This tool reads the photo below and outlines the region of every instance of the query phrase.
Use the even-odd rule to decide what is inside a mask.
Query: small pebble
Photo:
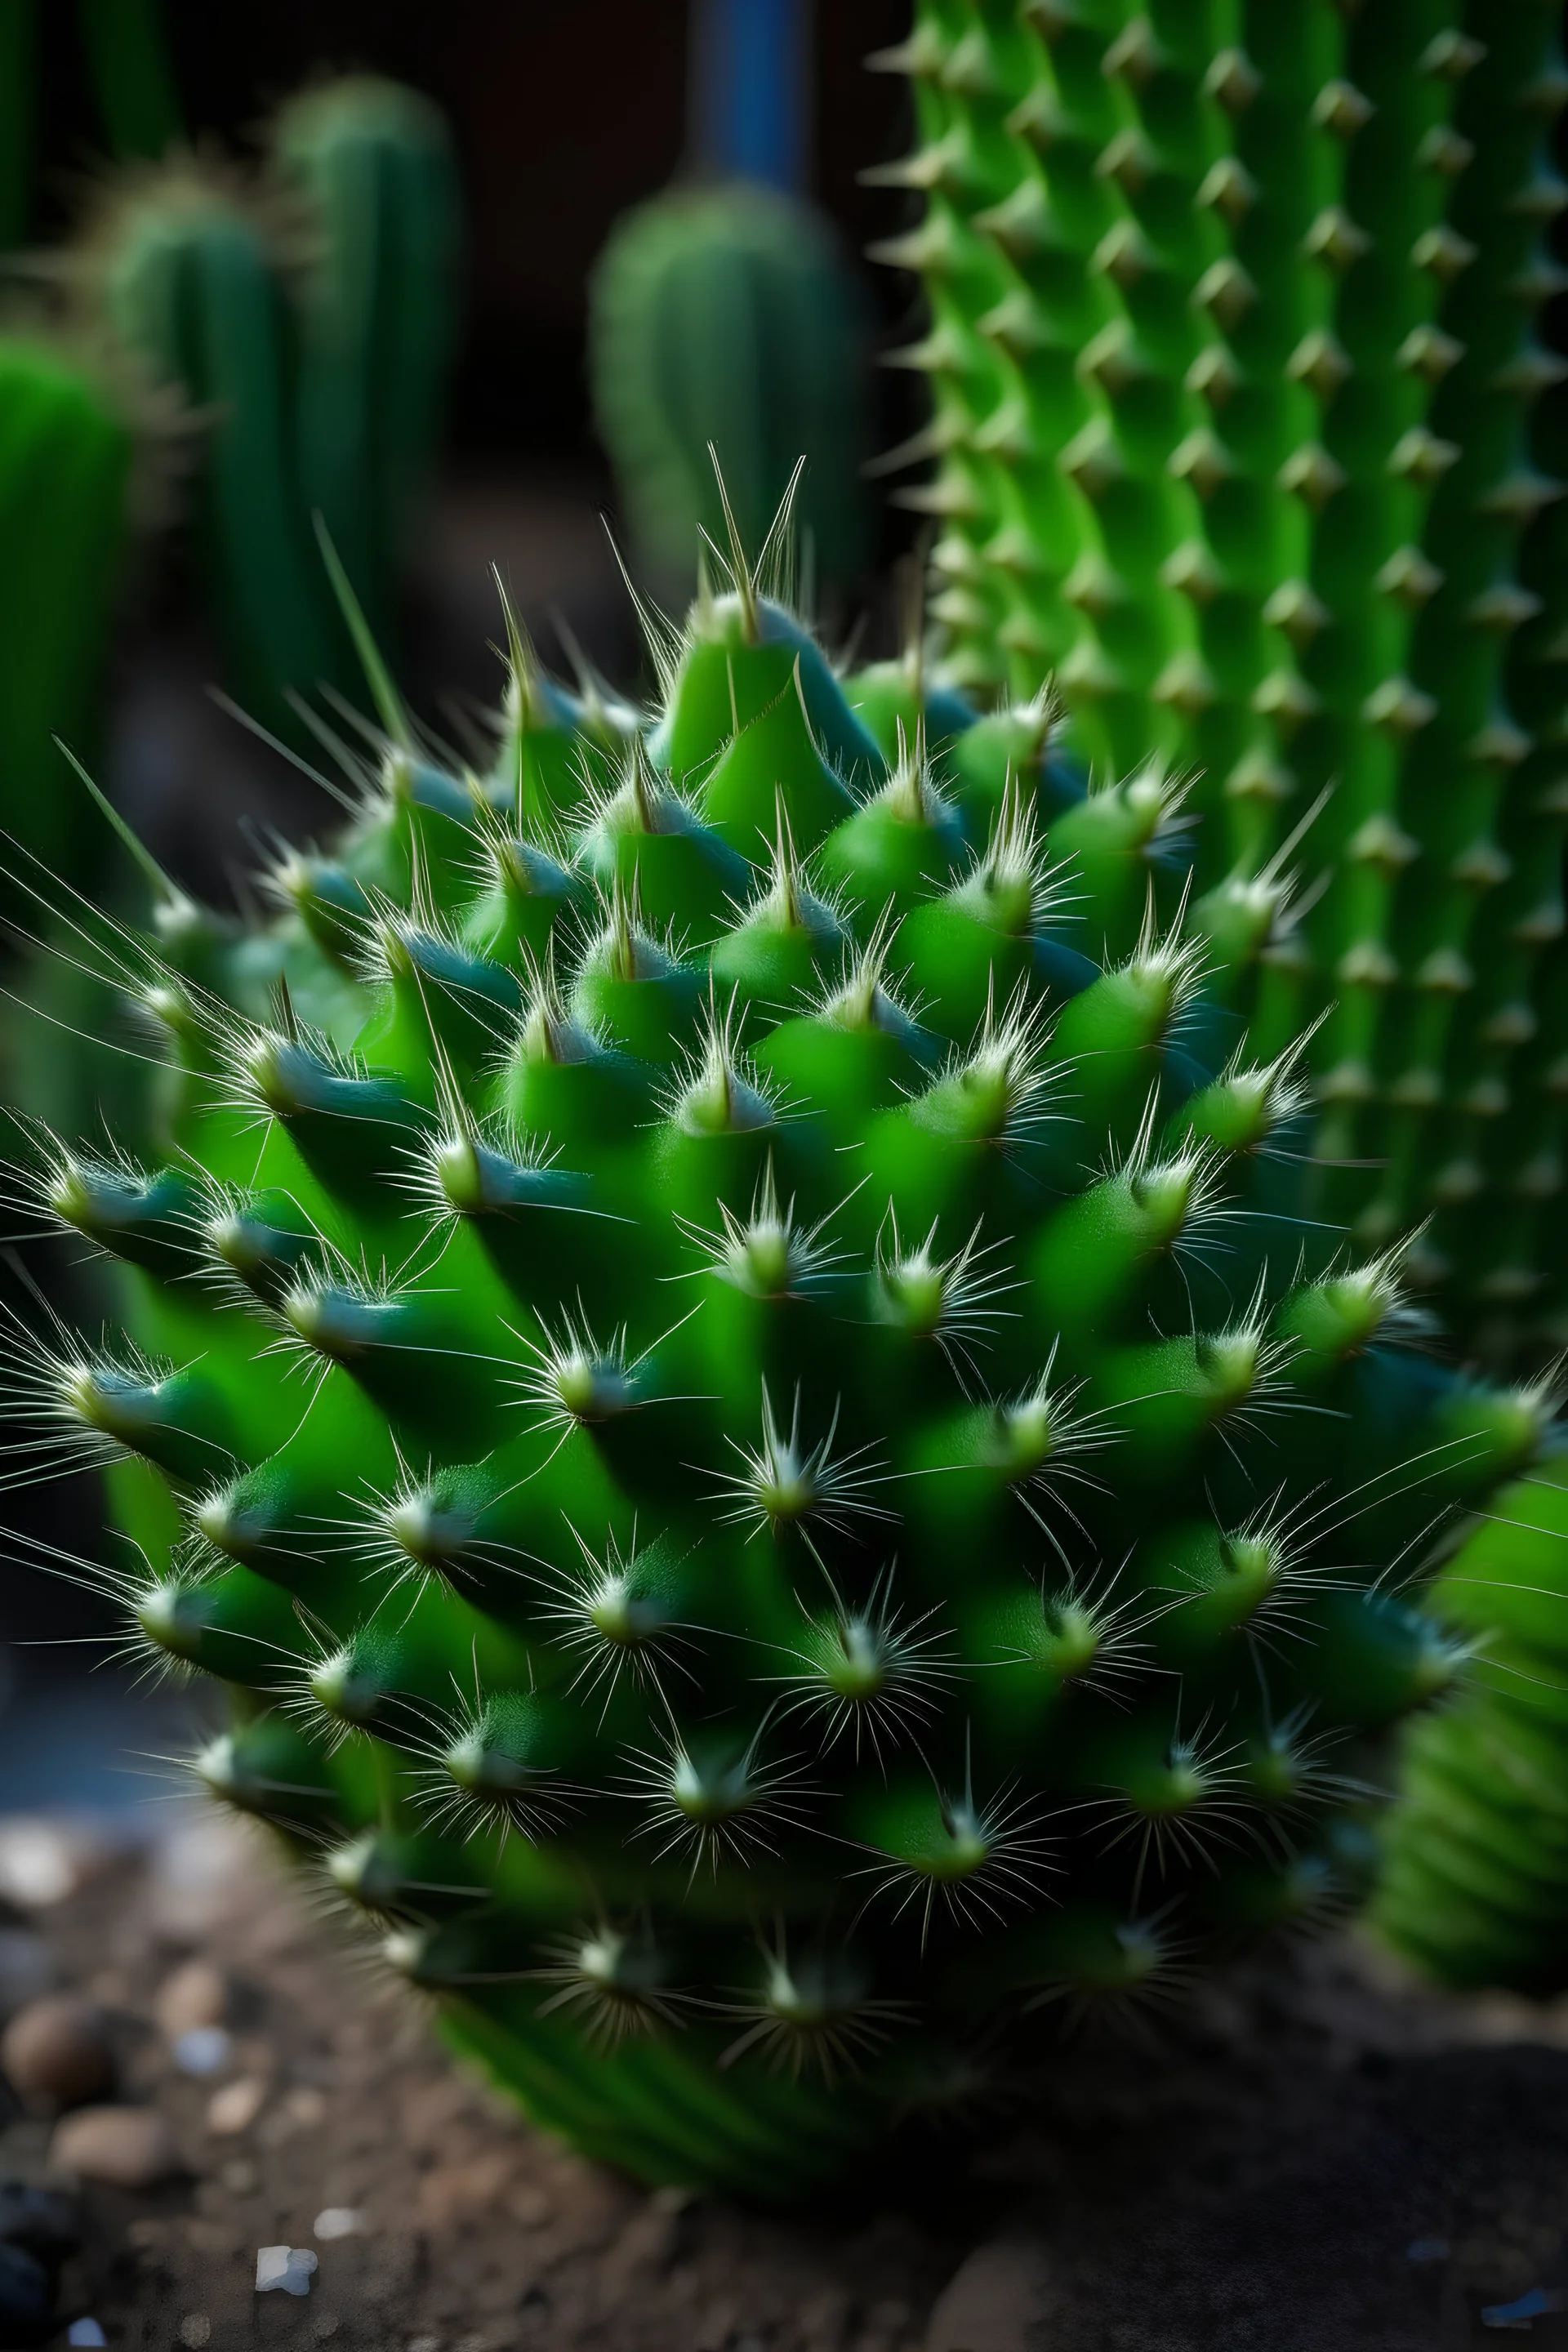
[[[999,2239],[976,2247],[954,2273],[932,2309],[925,2339],[925,2352],[1027,2352],[1027,2347],[1044,2340],[1056,2301],[1048,2259],[1043,2246],[1027,2240]]]
[[[212,2332],[212,2324],[209,2315],[203,2311],[185,2315],[180,2322],[177,2333],[180,2344],[189,2348],[189,2352],[198,2352],[210,2342]]]
[[[318,2315],[312,2325],[312,2334],[316,2340],[324,2342],[336,2334],[341,2324],[338,2315],[328,2313]]]
[[[327,2242],[362,2233],[364,2227],[364,2217],[359,2210],[346,2207],[327,2207],[317,2214],[313,2226],[313,2234],[321,2241]]]
[[[423,2334],[408,2340],[405,2352],[441,2352],[441,2339],[434,2335]]]
[[[176,2175],[184,2168],[168,2123],[153,2108],[98,2106],[86,2108],[64,2118],[55,2130],[49,2151],[51,2165],[68,2173],[131,2190],[148,2189]]]
[[[248,2129],[258,2115],[267,2098],[269,2085],[263,2077],[243,2075],[216,2091],[208,2104],[206,2118],[208,2131],[218,2136],[233,2136]]]
[[[74,2347],[104,2347],[107,2340],[100,2323],[92,2317],[82,2317],[72,2323],[68,2330],[67,2344]]]
[[[175,2064],[183,2072],[196,2077],[209,2076],[223,2071],[228,2063],[232,2049],[231,2037],[224,2028],[215,2025],[199,2025],[187,2028],[174,2041],[173,2053]]]
[[[0,1927],[0,2022],[54,1988],[58,1975],[57,1964],[47,1942],[32,1930],[21,1927]]]
[[[229,1985],[223,1972],[210,1961],[195,1958],[176,1969],[164,1980],[156,1997],[153,2012],[160,2030],[170,2042],[177,2043],[183,2036],[197,2029],[223,2028],[228,2022]]]
[[[107,2019],[98,2006],[75,1995],[58,1992],[31,2001],[14,2016],[0,2040],[0,2065],[25,2103],[37,2110],[58,2110],[103,2096],[112,2086],[114,2068]]]
[[[279,2244],[261,2247],[257,2252],[255,2285],[258,2293],[279,2290],[298,2297],[309,2294],[310,2280],[318,2267],[318,2257],[313,2251]]]
[[[100,1853],[88,1837],[45,1820],[16,1814],[0,1825],[0,1895],[25,1910],[47,1908],[65,1899],[89,1874]]]

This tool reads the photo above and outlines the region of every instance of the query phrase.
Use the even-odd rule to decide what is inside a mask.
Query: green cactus
[[[116,1580],[149,1649],[229,1685],[233,1723],[195,1761],[213,1791],[275,1827],[320,1885],[380,1930],[385,1958],[539,2121],[641,2176],[783,2197],[836,2171],[905,2115],[987,2074],[1026,2080],[1068,2022],[1168,1995],[1205,1954],[1345,1898],[1364,1864],[1363,1766],[1383,1729],[1448,1684],[1456,1653],[1405,1590],[1439,1528],[1534,1457],[1552,1400],[1458,1379],[1408,1348],[1398,1254],[1356,1263],[1294,1210],[1301,1041],[1260,1066],[1236,1015],[1250,959],[1289,924],[1284,885],[1258,877],[1194,900],[1183,881],[1181,791],[1154,765],[1087,793],[1038,705],[977,720],[941,698],[934,767],[910,678],[875,671],[843,691],[817,647],[730,541],[729,576],[677,632],[651,616],[661,700],[648,723],[551,687],[512,630],[510,688],[489,772],[442,770],[370,653],[386,746],[347,835],[269,877],[279,919],[239,939],[170,896],[151,938],[105,931],[104,963],[163,1040],[165,1154],[150,1165],[42,1139],[37,1190],[52,1217],[120,1262],[126,1336],[18,1342],[25,1402],[60,1463],[100,1458],[146,1569]]]
[[[1544,235],[1563,197],[1548,159],[1565,81],[1555,55],[1556,11],[1533,0],[1402,0],[1351,10],[1326,0],[921,0],[910,39],[878,61],[913,79],[921,132],[914,154],[879,175],[925,194],[924,217],[881,257],[924,276],[930,330],[900,357],[931,377],[934,416],[908,456],[937,456],[935,478],[906,497],[939,520],[937,615],[951,634],[950,674],[984,693],[1055,677],[1088,755],[1113,772],[1153,746],[1198,770],[1200,882],[1289,853],[1333,882],[1259,982],[1254,1034],[1270,1049],[1322,1013],[1310,1060],[1321,1105],[1314,1202],[1372,1246],[1429,1217],[1411,1274],[1441,1287],[1446,1318],[1499,1356],[1564,1328],[1566,1265],[1554,1248],[1565,1072],[1543,1013],[1561,950],[1563,655],[1561,361],[1535,342],[1537,312],[1561,281]]]
[[[809,454],[799,511],[819,578],[840,584],[855,580],[866,558],[866,507],[859,474],[866,446],[862,382],[864,327],[858,290],[837,251],[830,226],[802,202],[776,190],[739,183],[671,189],[629,214],[616,226],[596,267],[590,290],[591,370],[595,414],[640,554],[654,573],[689,583],[699,525],[722,544],[723,525],[709,450],[716,448],[737,518],[751,544],[759,544],[802,450]]]
[[[1500,1986],[1544,1997],[1568,1989],[1568,1465],[1552,1463],[1509,1492],[1433,1588],[1431,1604],[1478,1652],[1470,1681],[1406,1738],[1401,1801],[1384,1825],[1385,1861],[1374,1910],[1376,1925],[1394,1947],[1439,1980],[1467,1988]]]
[[[96,815],[55,745],[57,734],[92,756],[110,613],[120,583],[134,446],[129,402],[92,360],[48,331],[19,325],[0,332],[0,543],[6,558],[0,572],[0,826],[26,853],[77,883],[90,880],[91,846],[100,831]],[[12,920],[35,910],[13,889],[5,903]]]
[[[460,209],[450,141],[439,110],[413,90],[371,77],[348,77],[308,89],[289,100],[275,117],[268,147],[281,183],[303,199],[314,234],[299,289],[296,429],[300,499],[306,511],[322,516],[377,633],[384,640],[392,625],[391,597],[426,491],[440,428],[443,393],[455,340]]]
[[[299,733],[293,698],[328,681],[347,691],[358,677],[349,639],[321,575],[312,518],[326,517],[379,632],[391,633],[400,559],[432,457],[452,338],[458,203],[450,150],[438,114],[416,94],[367,77],[326,83],[293,98],[274,119],[266,173],[252,179],[225,163],[186,154],[123,176],[106,189],[84,239],[77,276],[88,306],[160,381],[177,388],[205,429],[195,517],[203,571],[240,697],[271,728]]]

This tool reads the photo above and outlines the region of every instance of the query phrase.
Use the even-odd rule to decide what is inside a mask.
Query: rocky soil
[[[997,2116],[921,2175],[860,2183],[825,2210],[782,2219],[635,2186],[588,2168],[534,2134],[443,2058],[419,2010],[384,1990],[350,1937],[279,1879],[262,1846],[203,1816],[142,1849],[115,1852],[57,1825],[0,1819],[0,2015],[15,2011],[0,2055],[0,2252],[53,2282],[55,2322],[0,2324],[0,2341],[177,2349],[261,2344],[397,2352],[1437,2352],[1513,2338],[1568,2345],[1568,2011],[1414,1994],[1349,1942],[1275,1955],[1208,1989],[1157,2044],[1069,2052],[1041,2110]],[[64,2192],[44,2210],[27,2187]]]

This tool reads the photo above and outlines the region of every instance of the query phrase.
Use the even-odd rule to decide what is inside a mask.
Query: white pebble
[[[318,2213],[313,2225],[313,2234],[321,2241],[331,2241],[361,2233],[364,2227],[363,2215],[359,2210],[344,2207],[328,2207]]]
[[[83,1841],[71,1836],[58,1825],[41,1819],[16,1815],[0,1829],[0,1894],[25,1910],[50,1907],[74,1891],[80,1879],[86,1856]]]
[[[258,2248],[257,2256],[255,2286],[258,2293],[279,2290],[301,2298],[309,2294],[310,2279],[318,2268],[318,2258],[313,2251],[280,2244]]]
[[[212,2331],[211,2318],[204,2311],[186,2315],[182,2319],[177,2332],[180,2344],[189,2348],[189,2352],[198,2352],[210,2342]]]
[[[67,2341],[70,2347],[104,2347],[108,2340],[99,2322],[89,2316],[74,2321],[68,2329]]]
[[[207,2025],[189,2028],[179,2035],[174,2045],[174,2063],[182,2072],[198,2077],[211,2075],[222,2071],[228,2062],[232,2047],[230,2036],[223,2027]]]
[[[242,2076],[216,2091],[208,2105],[206,2119],[208,2131],[217,2136],[232,2136],[247,2130],[256,2119],[267,2099],[269,2085],[265,2079],[255,2076]]]

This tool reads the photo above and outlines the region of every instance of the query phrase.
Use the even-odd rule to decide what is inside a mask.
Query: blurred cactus
[[[101,839],[100,823],[52,739],[58,734],[89,758],[97,740],[100,681],[111,605],[119,584],[134,440],[124,407],[101,373],[68,345],[38,330],[0,331],[0,828],[47,866],[78,883],[86,878],[90,843]]]
[[[160,157],[183,136],[181,110],[165,37],[161,0],[77,0],[79,26],[110,151],[121,159]]]
[[[1263,976],[1256,1034],[1278,1042],[1322,1013],[1311,1056],[1320,1103],[1316,1203],[1372,1246],[1416,1217],[1431,1221],[1411,1270],[1441,1286],[1445,1318],[1500,1354],[1564,1329],[1568,1269],[1560,1244],[1568,1066],[1550,1009],[1562,998],[1565,514],[1559,475],[1563,362],[1536,341],[1541,307],[1564,282],[1547,237],[1564,196],[1549,149],[1564,88],[1554,10],[1533,0],[1426,0],[1352,9],[1324,0],[1142,9],[1121,0],[921,0],[910,37],[879,61],[911,79],[920,121],[916,152],[878,176],[919,193],[924,216],[881,256],[924,277],[930,331],[899,356],[931,379],[934,417],[907,456],[938,458],[934,478],[904,495],[940,525],[934,558],[953,675],[983,694],[1057,679],[1086,751],[1111,770],[1153,747],[1197,770],[1199,885],[1281,854],[1334,878]]]
[[[615,230],[597,265],[591,289],[591,363],[595,413],[641,559],[657,573],[689,577],[699,525],[721,544],[724,536],[709,447],[717,450],[738,521],[753,544],[760,543],[802,450],[809,458],[799,498],[802,528],[820,578],[851,581],[866,557],[865,505],[858,472],[865,446],[859,297],[826,222],[797,200],[758,185],[737,184],[669,190],[627,215]]]
[[[312,88],[288,103],[274,121],[267,172],[256,180],[205,158],[182,156],[125,178],[107,191],[82,246],[80,281],[94,310],[161,382],[176,387],[207,432],[196,507],[201,565],[238,693],[271,727],[296,732],[290,698],[325,681],[347,688],[357,677],[347,636],[323,584],[312,521],[320,511],[341,543],[360,595],[384,633],[390,631],[399,557],[431,462],[452,335],[458,208],[453,157],[438,114],[414,93],[363,77]]]
[[[427,100],[390,81],[352,77],[307,89],[284,105],[274,123],[270,152],[281,181],[305,199],[313,227],[307,262],[296,287],[297,382],[295,428],[300,497],[307,511],[321,513],[379,639],[389,636],[392,593],[429,476],[440,428],[444,388],[455,337],[459,204],[450,142],[441,115]]]
[[[1477,1648],[1470,1679],[1407,1737],[1403,1801],[1385,1823],[1386,1861],[1375,1910],[1375,1920],[1391,1943],[1438,1979],[1465,1988],[1502,1986],[1542,1997],[1568,1990],[1568,1463],[1549,1464],[1509,1492],[1431,1591],[1431,1605]]]

